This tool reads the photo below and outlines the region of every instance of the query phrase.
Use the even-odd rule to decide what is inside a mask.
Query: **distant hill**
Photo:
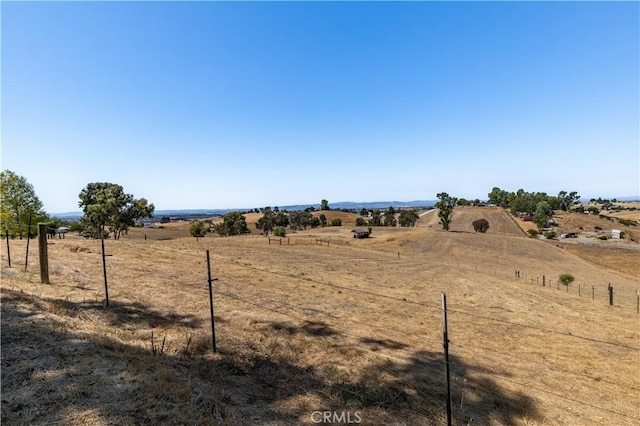
[[[391,206],[395,208],[410,207],[416,208],[421,207],[432,207],[438,200],[416,200],[414,201],[385,201],[363,202],[345,202],[329,203],[330,208],[335,210],[344,209],[360,209],[364,208],[371,209],[385,209]],[[156,218],[164,216],[175,217],[187,217],[192,218],[222,215],[235,211],[247,211],[254,208],[237,208],[235,209],[185,209],[163,210],[156,210],[154,214]],[[66,220],[75,220],[83,216],[83,212],[64,212],[62,213],[51,213],[51,216]],[[313,207],[319,209],[320,203],[314,204],[305,204],[278,206],[280,210],[285,210],[292,211],[303,210],[309,207]]]

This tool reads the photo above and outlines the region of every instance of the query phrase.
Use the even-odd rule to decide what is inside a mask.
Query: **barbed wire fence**
[[[442,341],[416,330],[416,325],[396,321],[395,326],[387,327],[356,320],[340,313],[322,309],[320,312],[334,331],[357,342],[361,342],[368,337],[352,332],[350,325],[356,325],[384,335],[390,333],[402,335],[404,340],[423,348],[427,342],[429,352],[437,352]],[[234,287],[227,283],[217,281],[212,295],[244,304],[265,313],[274,314],[302,323],[306,323],[310,320],[298,312],[304,310],[302,305],[279,299],[277,294],[272,294],[263,289],[258,293],[245,288]],[[448,308],[447,312],[453,316],[471,318],[472,322],[483,321],[499,326],[515,327],[567,340],[577,339],[598,346],[614,346],[633,353],[640,352],[640,348],[612,341],[608,341],[528,324],[482,315],[462,309]],[[500,357],[538,365],[547,368],[545,374],[563,374],[577,379],[584,378],[584,374],[501,351],[472,342],[464,342],[460,344],[456,341],[450,348],[459,360],[474,358]],[[516,379],[494,369],[487,372],[496,380],[506,382],[524,389],[571,403],[577,404],[615,416],[621,419],[637,421],[640,417],[604,406],[595,404],[572,397],[529,381]],[[310,282],[342,291],[347,291],[380,299],[407,303],[431,312],[435,316],[441,312],[440,304],[411,300],[360,288],[354,288],[333,282],[303,279]],[[404,363],[415,354],[404,347],[386,347],[382,350],[373,350],[359,343],[358,350],[380,357],[389,357]],[[285,272],[270,270],[249,265],[241,265],[221,255],[216,255],[215,260],[222,263],[231,263],[255,272],[266,273],[293,280],[303,280],[299,277]],[[197,248],[189,248],[174,250],[153,246],[152,251],[164,251],[178,257],[186,257],[203,261],[205,256],[191,252]],[[545,275],[534,282],[532,277],[515,268],[513,278],[527,284],[536,284],[550,287]],[[636,383],[621,383],[600,378],[599,381],[618,388],[622,391],[639,391]],[[527,374],[529,370],[523,368],[516,364],[511,363],[509,367]],[[454,375],[454,382],[463,382],[465,378]],[[410,383],[406,384],[419,389],[420,384]],[[464,397],[464,388],[455,390]],[[456,262],[443,263],[441,264],[455,266]],[[574,414],[563,405],[559,405],[569,413]],[[488,392],[482,389],[475,389],[476,392]],[[121,262],[118,267],[123,267],[127,262]],[[394,371],[386,370],[389,374],[394,375]]]

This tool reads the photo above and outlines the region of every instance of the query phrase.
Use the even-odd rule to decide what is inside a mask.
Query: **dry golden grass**
[[[8,424],[313,424],[313,411],[358,412],[363,424],[443,424],[444,408],[440,293],[448,293],[454,424],[504,424],[631,425],[640,423],[639,317],[636,313],[637,270],[626,264],[638,262],[626,257],[605,267],[549,242],[525,237],[515,222],[499,209],[457,209],[451,233],[440,230],[429,212],[415,228],[375,228],[370,239],[352,239],[349,226],[315,229],[292,234],[279,245],[259,236],[224,238],[106,241],[111,307],[105,310],[99,242],[70,237],[50,244],[51,285],[39,284],[35,244],[27,273],[16,257],[24,255],[24,241],[12,241],[13,268],[2,265],[2,421]],[[218,353],[211,352],[205,249],[210,249],[214,276]],[[475,234],[469,224],[481,214],[493,226],[487,234]],[[569,272],[577,279],[569,289],[557,289],[557,276]],[[609,282],[615,289],[615,306],[608,307],[606,289]],[[624,253],[637,253],[637,245],[630,245]]]

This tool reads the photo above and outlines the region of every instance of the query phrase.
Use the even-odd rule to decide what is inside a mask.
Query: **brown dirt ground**
[[[292,234],[279,245],[259,236],[223,238],[106,241],[111,308],[103,309],[104,290],[99,241],[70,237],[49,242],[51,285],[39,284],[36,245],[32,245],[28,271],[24,272],[25,241],[12,240],[12,269],[2,260],[2,422],[9,424],[313,424],[312,412],[326,410],[358,414],[364,424],[440,424],[444,422],[441,292],[448,294],[454,424],[572,425],[633,424],[640,423],[640,334],[636,309],[638,284],[637,261],[604,245],[600,254],[576,256],[572,250],[524,236],[514,220],[498,209],[457,209],[451,233],[440,230],[429,212],[415,228],[374,228],[370,239],[353,240],[348,226],[309,230]],[[211,351],[205,250],[210,249],[214,277],[218,354]],[[469,223],[482,214],[492,226],[487,234],[473,233]],[[558,289],[557,276],[568,272],[576,277],[571,287]],[[623,259],[603,266],[588,257],[606,256]],[[615,306],[608,306],[607,284],[615,288]]]

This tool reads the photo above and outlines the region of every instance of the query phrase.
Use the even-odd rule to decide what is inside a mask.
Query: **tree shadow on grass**
[[[62,312],[66,315],[71,316],[78,316],[80,312],[91,312],[104,317],[110,325],[117,326],[125,324],[131,326],[167,327],[173,325],[196,329],[202,326],[202,320],[190,314],[180,314],[173,312],[164,312],[153,309],[139,302],[125,303],[117,301],[110,301],[109,308],[105,308],[104,304],[100,302],[72,302],[67,300],[55,299],[49,301],[53,309]],[[216,317],[216,321],[224,321]]]
[[[104,333],[82,333],[73,327],[78,318],[68,305],[2,289],[2,423],[9,424],[94,423],[119,424],[207,424],[224,425],[267,424],[272,425],[315,424],[314,413],[327,410],[337,413],[349,413],[349,420],[359,419],[362,424],[442,424],[445,413],[442,354],[425,351],[412,352],[397,350],[399,358],[373,357],[354,372],[346,373],[355,353],[364,354],[359,348],[344,344],[339,338],[340,333],[324,323],[269,323],[265,330],[275,343],[299,336],[305,337],[285,347],[251,347],[250,342],[221,344],[217,355],[204,351],[198,356],[186,356],[177,351],[159,356],[147,348],[133,345]],[[461,405],[461,388],[453,387],[456,424],[513,424],[523,418],[540,419],[534,402],[524,394],[507,392],[476,367],[452,356],[451,363],[454,377],[466,378],[465,399]],[[314,345],[312,354],[317,357],[322,348],[331,346],[348,351],[335,358],[313,365],[308,357],[293,355],[291,349],[303,350],[306,344]],[[367,346],[376,345],[395,354],[395,343],[366,337],[361,343]],[[332,418],[335,425],[348,423],[345,416]],[[124,320],[139,321],[125,309]],[[136,305],[134,312],[156,312]]]

